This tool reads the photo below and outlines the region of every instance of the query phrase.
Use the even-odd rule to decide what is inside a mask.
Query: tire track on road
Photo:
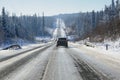
[[[50,69],[51,65],[54,61],[55,59],[56,53],[53,51],[53,53],[51,55],[45,68],[41,78],[40,80],[45,80],[46,78],[46,76],[49,71],[48,70]],[[56,48],[55,46],[53,50],[55,50],[56,50]]]
[[[76,67],[77,68],[80,75],[81,77],[82,75],[83,80],[111,80],[109,79],[103,75],[101,74],[90,66],[82,60],[76,55],[72,53],[69,53],[69,54],[72,58]]]
[[[53,53],[50,58],[43,77],[41,80],[82,80],[82,79],[79,75],[78,71],[77,70],[74,66],[74,64],[72,60],[71,56],[70,56],[67,54],[65,49],[66,49],[68,48],[61,47],[57,47]]]

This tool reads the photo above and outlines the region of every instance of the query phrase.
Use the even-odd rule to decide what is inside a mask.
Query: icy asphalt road
[[[113,59],[104,55],[87,49],[83,47],[76,47],[70,44],[69,47],[70,48],[59,47],[55,47],[55,45],[48,47],[50,46],[40,48],[29,52],[24,53],[6,60],[0,62],[0,80],[118,80],[120,79],[119,75],[120,75],[119,61]]]

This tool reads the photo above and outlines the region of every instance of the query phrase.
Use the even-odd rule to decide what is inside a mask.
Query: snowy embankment
[[[98,53],[102,54],[113,57],[114,58],[119,59],[120,57],[120,39],[117,40],[113,42],[114,41],[110,41],[106,40],[104,42],[100,43],[89,43],[93,45],[91,46],[95,45],[93,46],[95,47],[87,46],[85,44],[86,41],[80,41],[73,44],[75,46],[79,48],[80,47],[85,48],[89,50],[94,51]],[[106,50],[106,43],[108,46],[108,50]]]
[[[35,44],[30,44],[22,46],[22,49],[14,50],[0,50],[0,59],[4,58],[9,56],[18,54],[28,50],[36,48],[41,46],[41,47],[51,43],[50,41],[49,43],[45,43]]]
[[[76,54],[79,55],[81,59],[83,59],[86,63],[92,67],[98,72],[109,78],[112,78],[109,80],[119,80],[120,78],[120,66],[119,68],[120,64],[120,55],[118,51],[118,53],[116,52],[114,53],[108,50],[108,51],[104,49],[101,49],[97,47],[91,47],[81,44],[75,43],[71,43],[71,45],[72,45],[76,48],[72,48],[79,52]]]
[[[82,47],[81,46],[90,50],[94,51],[98,53],[107,55],[115,58],[118,59],[120,58],[120,39],[117,40],[113,42],[114,41],[110,41],[106,40],[104,42],[100,43],[90,43],[96,47],[86,46],[85,43],[87,41],[80,41],[75,43],[74,45],[78,47]],[[108,45],[108,50],[106,50],[106,45]]]
[[[95,44],[99,49],[106,50],[106,44],[107,46],[108,44],[108,50],[107,51],[111,52],[112,53],[119,53],[120,49],[120,39],[119,39],[115,41],[113,41],[105,40],[104,42],[100,43],[92,43]]]
[[[109,53],[119,53],[120,51],[120,39],[119,39],[115,41],[106,40],[103,42],[96,43],[98,42],[94,43],[96,42],[92,43],[91,44],[95,46],[96,49],[103,52],[103,51]],[[80,42],[76,42],[79,44],[83,44],[87,41],[78,41]],[[106,47],[108,47],[108,50],[106,50]]]

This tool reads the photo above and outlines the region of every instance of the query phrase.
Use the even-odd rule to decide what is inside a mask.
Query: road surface
[[[120,71],[117,70],[120,70],[120,69],[118,65],[112,66],[109,65],[114,65],[110,63],[109,59],[101,54],[97,54],[96,52],[92,53],[92,51],[86,51],[87,49],[81,47],[79,48],[71,44],[69,44],[69,48],[59,47],[54,46],[56,45],[50,45],[42,47],[28,51],[22,54],[11,57],[3,59],[5,60],[0,61],[0,80],[119,80]],[[113,60],[112,63],[116,64]],[[106,62],[109,61],[109,63]],[[101,57],[98,57],[99,56]],[[105,69],[107,70],[104,70]]]

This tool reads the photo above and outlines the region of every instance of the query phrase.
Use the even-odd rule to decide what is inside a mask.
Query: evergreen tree
[[[95,28],[96,26],[96,20],[95,17],[96,19],[95,15],[95,11],[93,9],[92,14],[92,27]]]
[[[43,11],[42,22],[42,36],[44,36],[45,30],[45,21],[44,17],[44,13]]]
[[[7,18],[6,20],[7,17],[5,12],[5,8],[3,6],[2,11],[2,26],[4,33],[4,41],[6,42],[10,36],[9,33],[7,25]]]

